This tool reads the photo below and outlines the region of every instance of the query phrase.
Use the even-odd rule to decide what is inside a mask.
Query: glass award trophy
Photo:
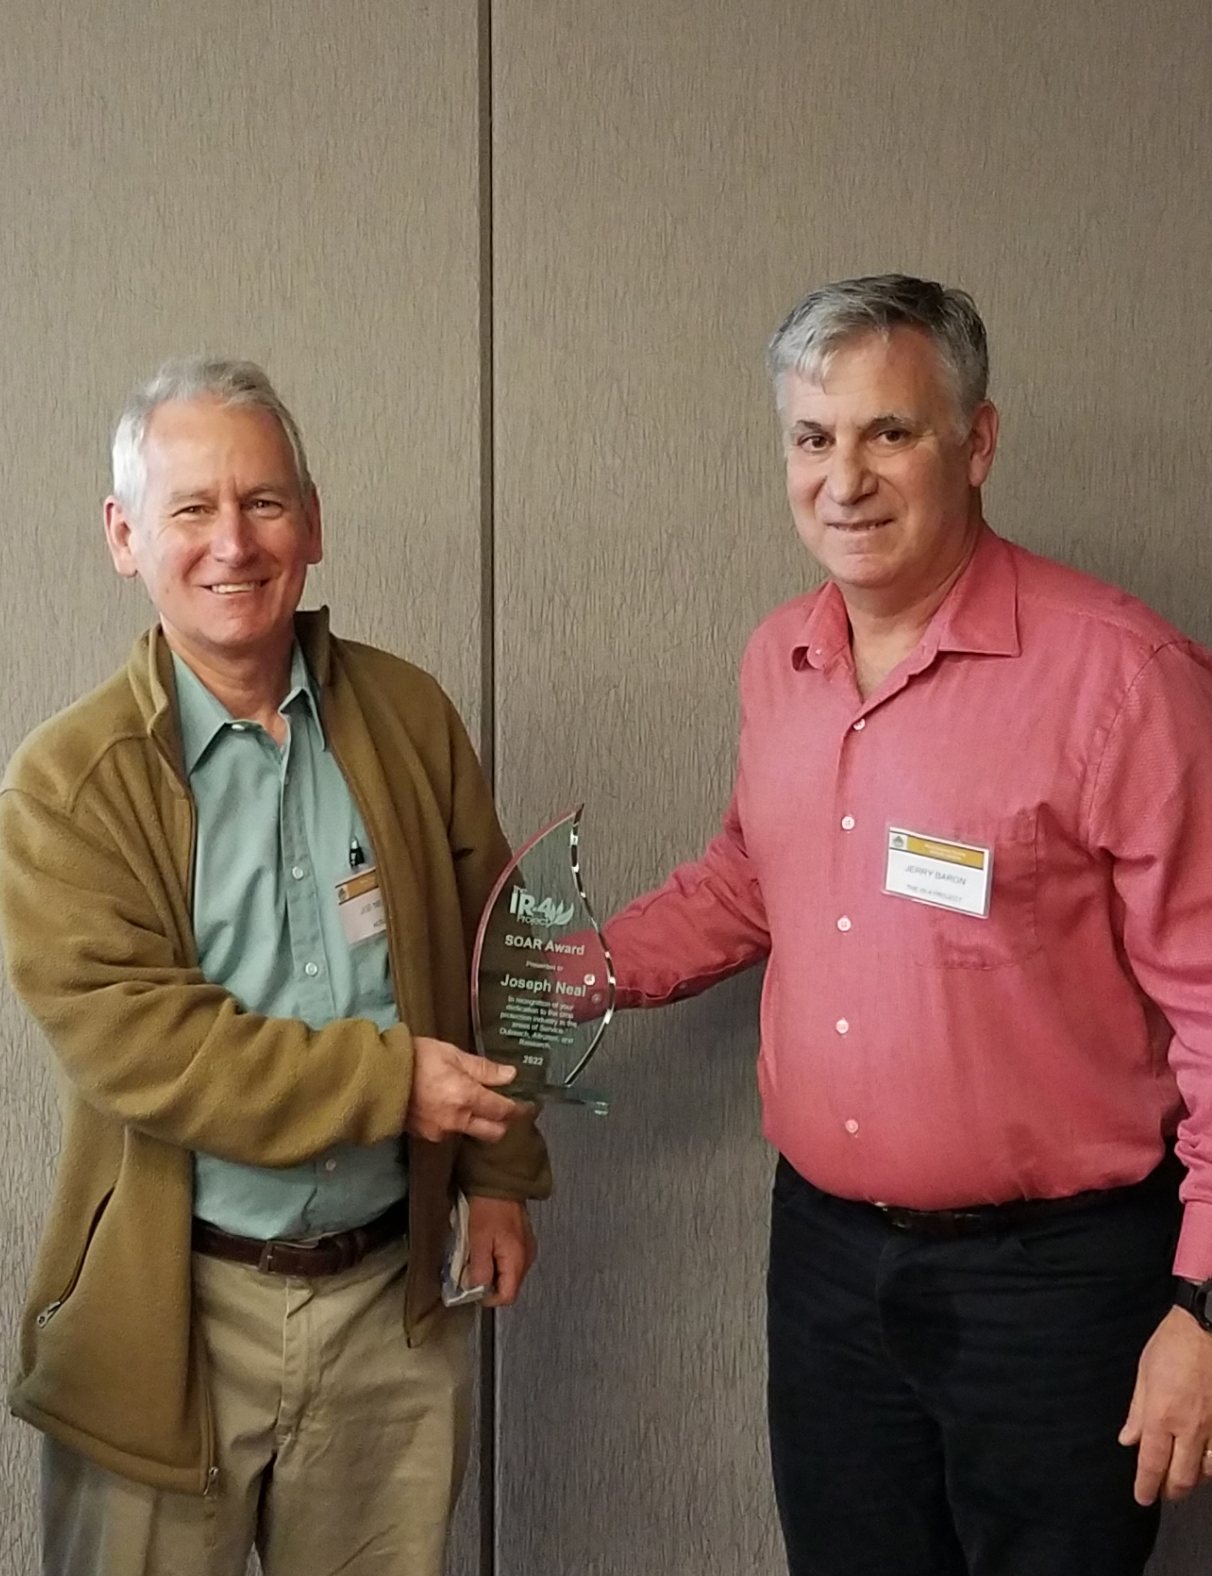
[[[536,835],[511,861],[493,888],[479,925],[472,964],[472,1022],[479,1054],[518,1068],[515,1080],[500,1092],[525,1101],[575,1103],[604,1116],[608,1100],[582,1089],[576,1081],[593,1054],[615,1008],[615,982],[611,960],[582,887],[578,856],[578,835],[582,806],[564,815]]]

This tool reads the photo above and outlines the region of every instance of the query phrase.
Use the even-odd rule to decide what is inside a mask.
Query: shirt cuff
[[[1186,1203],[1174,1265],[1174,1275],[1194,1281],[1202,1281],[1212,1278],[1212,1203],[1194,1200]]]

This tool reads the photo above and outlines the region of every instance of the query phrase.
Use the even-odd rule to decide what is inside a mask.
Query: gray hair
[[[200,356],[167,362],[131,396],[117,423],[112,440],[113,494],[127,510],[136,513],[141,507],[146,484],[146,467],[142,449],[149,421],[156,408],[170,402],[212,398],[224,404],[265,410],[277,420],[289,445],[301,496],[306,500],[314,489],[299,428],[263,370],[253,362]]]
[[[972,299],[965,291],[910,276],[893,274],[844,280],[822,286],[806,295],[788,314],[769,342],[766,363],[780,401],[783,378],[794,371],[820,383],[835,351],[872,332],[886,339],[895,328],[906,327],[922,331],[931,339],[952,389],[961,421],[967,426],[986,395],[988,380],[988,348],[984,325]]]

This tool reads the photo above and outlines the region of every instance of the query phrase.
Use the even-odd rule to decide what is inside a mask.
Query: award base
[[[607,1116],[610,1105],[609,1098],[599,1092],[582,1088],[578,1085],[544,1083],[520,1088],[512,1086],[500,1087],[495,1091],[517,1100],[542,1106],[549,1104],[560,1104],[583,1107],[595,1116]]]

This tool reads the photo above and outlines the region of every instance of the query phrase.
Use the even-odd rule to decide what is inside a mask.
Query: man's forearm
[[[614,963],[620,1007],[653,1007],[689,997],[762,960],[769,952],[769,935],[756,887],[724,836],[713,843],[702,860],[679,866],[661,887],[637,899],[610,920],[603,931]]]

